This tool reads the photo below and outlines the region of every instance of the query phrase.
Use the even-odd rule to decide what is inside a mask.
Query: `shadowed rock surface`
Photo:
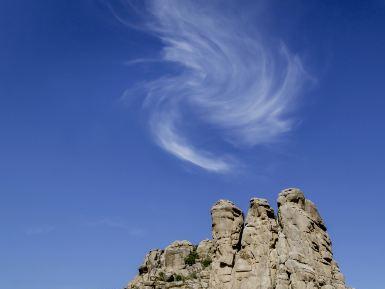
[[[266,199],[251,198],[249,209],[245,218],[241,210],[228,200],[220,200],[211,208],[212,226],[212,240],[203,240],[197,247],[187,241],[176,241],[163,250],[152,250],[146,256],[144,262],[139,268],[139,274],[127,285],[127,289],[201,289],[205,288],[216,289],[347,289],[342,275],[336,262],[333,258],[331,243],[326,227],[314,204],[305,198],[303,193],[298,189],[292,188],[281,191],[278,198],[278,212],[276,216]]]

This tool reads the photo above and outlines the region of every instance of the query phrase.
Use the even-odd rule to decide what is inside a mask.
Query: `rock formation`
[[[203,240],[197,247],[187,241],[176,241],[163,250],[153,250],[148,253],[135,279],[128,284],[127,289],[202,289],[206,288],[213,289],[347,289],[342,275],[337,264],[333,258],[330,239],[327,232],[326,227],[314,204],[305,198],[303,193],[297,189],[285,189],[278,196],[278,215],[275,215],[267,200],[256,198],[251,199],[249,209],[245,219],[241,210],[228,200],[220,200],[211,209],[212,223],[212,240]]]

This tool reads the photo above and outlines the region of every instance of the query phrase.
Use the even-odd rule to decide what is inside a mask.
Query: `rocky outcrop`
[[[211,257],[213,261],[211,266],[210,283],[209,288],[217,288],[230,289],[231,287],[232,274],[235,256],[239,248],[241,239],[241,234],[243,226],[243,216],[242,211],[231,202],[226,200],[220,200],[211,208],[212,223],[213,249],[214,253]]]
[[[345,289],[344,279],[339,270],[337,263],[333,260],[331,244],[331,241],[327,233],[326,228],[314,204],[305,198],[302,192],[297,189],[287,189],[280,193],[278,200],[278,222],[280,229],[277,248],[279,260],[278,264],[280,277],[277,284],[277,289],[286,289],[289,283],[292,288],[298,288]]]
[[[278,229],[273,210],[265,199],[252,198],[250,202],[250,206],[246,218],[245,224],[242,235],[241,247],[236,256],[236,261],[234,267],[232,284],[231,288],[249,288],[268,289],[275,288],[277,261],[277,253],[275,247],[278,236]]]
[[[254,198],[250,200],[250,206],[245,219],[241,210],[231,202],[226,200],[220,200],[211,208],[212,226],[212,240],[204,240],[197,247],[187,241],[176,241],[163,250],[154,250],[148,253],[135,279],[128,284],[127,289],[161,289],[165,288],[176,289],[202,289],[206,288],[215,289],[347,289],[344,279],[332,254],[331,242],[325,225],[314,204],[305,198],[303,193],[298,189],[286,189],[279,194],[277,216],[266,199]]]

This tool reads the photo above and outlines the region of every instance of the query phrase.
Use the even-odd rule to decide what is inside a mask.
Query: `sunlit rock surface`
[[[315,205],[304,197],[303,193],[299,189],[291,188],[282,191],[278,197],[278,211],[276,216],[267,200],[258,198],[251,199],[249,209],[245,217],[240,209],[229,200],[220,200],[211,208],[212,226],[212,240],[204,240],[196,246],[187,241],[176,241],[163,250],[152,250],[147,254],[143,263],[139,268],[137,276],[127,285],[127,289],[201,289],[205,288],[216,289],[347,289],[343,276],[333,256],[330,239],[325,225]]]

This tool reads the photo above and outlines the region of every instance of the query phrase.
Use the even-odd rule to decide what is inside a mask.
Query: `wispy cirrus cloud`
[[[158,37],[163,44],[161,60],[165,63],[175,64],[178,72],[144,83],[140,86],[146,91],[145,106],[149,112],[149,120],[151,132],[159,146],[176,157],[212,172],[228,172],[236,165],[234,159],[223,153],[194,144],[199,135],[192,136],[187,128],[186,123],[198,123],[216,130],[216,142],[225,142],[237,148],[249,148],[261,144],[272,143],[293,128],[293,121],[291,114],[298,104],[298,98],[302,87],[308,77],[298,56],[290,52],[284,43],[266,37],[255,23],[250,25],[251,19],[242,14],[241,8],[237,9],[238,13],[226,6],[227,1],[146,1],[147,12],[145,29]],[[191,112],[186,118],[186,110]]]

